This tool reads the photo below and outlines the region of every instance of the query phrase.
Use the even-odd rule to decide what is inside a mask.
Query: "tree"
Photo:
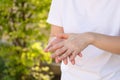
[[[0,76],[0,80],[43,80],[50,80],[51,78],[51,72],[49,72],[49,67],[41,67],[40,63],[42,62],[46,63],[44,62],[50,63],[51,61],[51,59],[49,57],[50,53],[48,53],[46,54],[43,50],[44,47],[47,40],[49,26],[46,22],[47,14],[48,14],[49,6],[51,1],[49,0],[6,0],[0,0],[0,41],[1,39],[0,46],[0,70],[2,70]]]

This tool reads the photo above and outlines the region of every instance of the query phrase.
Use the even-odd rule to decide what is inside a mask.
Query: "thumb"
[[[66,39],[70,36],[69,35],[64,33],[59,33],[61,34],[56,34],[57,39],[58,38]]]
[[[56,43],[56,37],[52,37],[54,38],[51,38],[47,46],[44,50],[46,53],[50,47],[55,43]]]

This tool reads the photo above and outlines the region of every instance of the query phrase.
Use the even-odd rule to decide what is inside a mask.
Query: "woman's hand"
[[[68,38],[64,40],[65,41],[60,42],[57,44],[55,44],[49,48],[48,47],[48,51],[51,51],[49,52],[54,51],[56,51],[52,54],[52,58],[56,58],[57,57],[59,61],[61,61],[67,58],[68,56],[70,59],[70,60],[72,63],[73,65],[75,62],[75,58],[77,55],[82,56],[81,51],[85,49],[91,42],[92,44],[93,39],[92,38],[89,34],[90,33],[84,33],[80,34],[58,34],[57,37],[60,38],[64,37]]]
[[[54,38],[56,37],[52,38],[52,40],[50,40],[47,46],[44,50],[46,52],[48,52],[48,49],[54,45],[60,43],[58,42],[62,42],[67,38],[63,37],[65,38]],[[66,58],[63,60],[64,64],[68,64],[68,59]],[[55,58],[55,62],[58,63],[60,62],[58,59],[57,55]],[[53,53],[58,49],[56,48],[56,49],[50,51]]]

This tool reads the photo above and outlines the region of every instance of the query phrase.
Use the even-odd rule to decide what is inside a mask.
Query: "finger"
[[[51,39],[47,46],[44,50],[46,52],[47,52],[49,48],[58,43],[64,40],[62,39],[60,39],[55,37],[54,39],[53,37],[52,41]]]
[[[72,58],[72,53],[69,57],[69,59],[72,65],[76,64],[75,63],[75,59],[70,60],[71,56]]]
[[[55,59],[56,64],[57,63],[59,63],[59,60],[57,56]]]
[[[43,50],[46,52],[48,52],[48,50],[51,46],[52,48],[52,44],[48,44],[46,48]]]
[[[74,59],[71,61],[72,65],[76,64],[75,63],[75,59]]]
[[[54,45],[48,49],[49,52],[53,52],[60,48],[61,48],[65,45],[61,42],[59,43]]]
[[[82,53],[79,53],[78,56],[81,57],[82,57]]]
[[[72,52],[71,50],[67,50],[67,51],[57,59],[62,60],[69,56]]]
[[[68,48],[63,47],[61,48],[56,50],[51,56],[53,58],[57,57],[55,56],[59,56],[68,50],[66,49]]]
[[[66,66],[68,63],[68,59],[66,57],[63,61]]]
[[[68,38],[68,34],[62,33],[60,34],[56,34],[57,39],[58,38],[67,39]]]
[[[78,53],[77,51],[74,51],[70,57],[70,61],[74,60]]]

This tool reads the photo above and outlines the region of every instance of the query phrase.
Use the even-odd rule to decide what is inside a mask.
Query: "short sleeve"
[[[49,13],[48,17],[47,22],[54,25],[61,26],[62,28],[62,11],[63,13],[62,9],[63,5],[62,7],[62,0],[52,0],[52,1]]]

